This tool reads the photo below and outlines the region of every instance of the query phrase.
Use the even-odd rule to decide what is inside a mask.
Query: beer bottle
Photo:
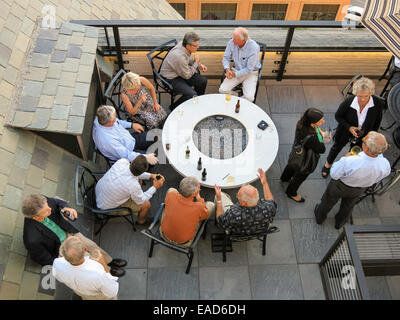
[[[202,168],[202,163],[201,158],[200,156],[198,162],[197,166],[197,170],[201,170]]]
[[[236,104],[235,111],[235,113],[239,113],[240,105],[240,101],[239,98]]]
[[[205,181],[206,179],[206,177],[207,173],[205,168],[204,167],[202,174],[202,181]]]

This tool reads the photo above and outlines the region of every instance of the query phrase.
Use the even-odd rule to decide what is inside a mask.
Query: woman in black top
[[[309,135],[313,135],[307,141],[304,146],[305,149],[312,149],[315,153],[320,154],[325,153],[325,146],[323,141],[328,142],[328,138],[324,132],[319,128],[324,122],[323,112],[315,108],[310,108],[305,111],[302,117],[297,123],[294,142],[296,144],[301,141]],[[298,169],[289,163],[288,163],[283,172],[280,179],[284,182],[289,182],[286,192],[288,197],[297,202],[305,202],[304,198],[297,194],[297,191],[303,181],[305,181],[309,174],[304,174],[297,171]]]
[[[362,146],[362,138],[366,136],[370,131],[378,131],[382,118],[382,111],[385,105],[385,101],[378,97],[372,95],[375,90],[375,86],[372,80],[362,77],[354,83],[352,92],[355,94],[350,96],[341,103],[335,115],[338,125],[336,132],[333,138],[335,143],[330,150],[327,160],[322,170],[322,176],[326,178],[335,159],[346,144],[351,140],[350,149],[355,145]]]

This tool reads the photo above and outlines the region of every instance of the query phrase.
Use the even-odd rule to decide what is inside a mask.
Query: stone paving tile
[[[48,78],[60,79],[60,77],[62,69],[62,64],[53,62],[50,62],[48,66],[47,77]],[[50,79],[45,80],[47,81],[51,81]],[[55,80],[51,80],[53,81]],[[57,84],[56,85],[57,87]]]
[[[9,204],[3,203],[3,206],[1,210],[0,221],[0,233],[1,233],[5,235],[13,236],[13,233],[17,216],[17,211],[5,207]],[[15,208],[20,205],[12,203],[11,205],[15,207]],[[4,202],[4,198],[3,201]]]
[[[16,150],[18,142],[19,136],[18,131],[12,128],[8,127],[4,130],[2,137],[1,138],[0,147],[6,150],[14,153]]]
[[[247,248],[249,265],[274,264],[297,264],[295,251],[293,242],[291,226],[289,220],[274,220],[273,225],[278,227],[280,231],[276,233],[270,234],[267,237],[266,255],[262,256],[262,242],[258,240],[247,241]]]
[[[66,105],[54,105],[52,110],[51,119],[62,120],[68,120],[68,116],[70,107]]]
[[[10,172],[13,165],[13,162],[14,154],[10,152],[3,149],[0,149],[0,158],[2,161],[2,166],[0,166],[0,173],[2,173],[8,175],[9,175]]]
[[[272,300],[282,299],[283,300],[296,300],[303,299],[303,296],[299,271],[297,265],[258,265],[249,267],[252,296],[253,299]]]
[[[238,267],[218,267],[200,268],[199,275],[200,299],[209,300],[246,300],[251,299],[251,293],[248,266],[240,266]]]
[[[148,256],[148,239],[139,232],[138,231],[134,232],[131,225],[121,217],[113,219],[121,221],[109,221],[101,231],[100,241],[99,245],[113,257],[116,257],[124,259],[128,261],[127,268],[146,268],[148,262],[147,254]],[[156,249],[153,255],[156,256]],[[186,258],[183,255],[182,258]]]
[[[34,273],[24,271],[23,276],[19,292],[19,299],[22,300],[35,300],[36,298],[37,291],[39,284],[40,276]]]
[[[12,237],[1,234],[0,235],[0,265],[6,265],[8,258],[9,250],[11,247],[12,241]]]
[[[70,115],[83,116],[85,116],[88,98],[78,97],[73,96],[72,105],[70,111]]]
[[[326,299],[321,278],[318,264],[298,264],[299,269],[301,278],[304,297],[305,300],[324,300]]]
[[[386,281],[389,287],[390,293],[393,300],[400,300],[400,276],[386,276]]]
[[[58,80],[50,79],[46,79],[43,84],[43,86],[42,95],[46,95],[51,96],[55,95],[57,90],[58,84]]]
[[[41,169],[45,170],[48,160],[49,153],[43,150],[36,147],[33,152],[31,160],[31,164],[36,166],[40,168]]]
[[[268,96],[270,109],[272,113],[297,113],[304,112],[307,107],[307,103],[304,94],[303,88],[299,86],[266,86]]]
[[[19,210],[22,193],[21,189],[19,189],[9,185],[7,185],[4,195],[3,202],[3,206],[4,206],[10,209],[17,211]]]
[[[36,262],[32,260],[28,254],[27,258],[26,259],[25,266],[24,270],[33,273],[40,274],[42,270],[42,266]]]
[[[25,127],[29,126],[32,122],[33,121],[34,113],[30,112],[24,112],[16,111],[14,115],[14,118],[12,122],[14,126],[19,127]]]
[[[38,106],[38,108],[52,108],[54,101],[54,96],[42,95],[41,95]]]
[[[199,300],[199,272],[198,268],[191,268],[190,273],[185,275],[185,267],[170,268],[148,268],[147,299],[152,300]]]
[[[369,293],[372,300],[390,300],[391,296],[389,288],[386,282],[385,277],[381,276],[377,276],[379,277],[367,277],[365,278],[366,280]]]
[[[42,185],[43,181],[44,174],[44,170],[36,166],[31,164],[28,174],[26,183],[32,187],[40,189]]]
[[[338,90],[337,86],[303,86],[308,107],[315,107],[319,109],[324,112],[336,112],[340,103],[343,101],[343,97]]]
[[[77,116],[73,116],[71,115],[68,119],[68,123],[67,130],[68,132],[76,134],[81,134],[83,131],[85,122],[85,118],[83,117]]]
[[[147,269],[125,269],[126,273],[123,277],[119,279],[119,285],[118,300],[146,300],[147,278]]]
[[[26,257],[23,256],[12,252],[10,252],[6,266],[3,278],[3,280],[18,284],[20,284],[21,283],[24,270],[25,263]]]
[[[19,285],[17,284],[6,281],[2,281],[2,284],[0,290],[0,300],[18,300],[19,292]]]
[[[24,188],[27,172],[27,170],[19,168],[14,166],[11,170],[10,175],[8,180],[8,184],[17,188],[22,189]]]
[[[31,66],[36,67],[43,68],[47,68],[50,56],[48,54],[34,53],[33,53],[31,62],[30,63]]]
[[[273,121],[278,131],[279,139],[279,143],[282,144],[292,144],[294,140],[295,130],[293,129],[288,130],[288,128],[295,128],[297,122],[300,118],[302,114],[289,113],[291,114],[280,114],[275,113],[271,114],[272,121]]]
[[[317,225],[314,219],[295,219],[291,220],[293,241],[295,246],[297,259],[298,263],[319,263],[338,237],[338,231],[334,229],[333,223],[328,219],[323,225]]]
[[[58,38],[58,30],[54,29],[50,29],[42,28],[41,27],[40,32],[38,36],[38,39],[51,40],[56,41]]]

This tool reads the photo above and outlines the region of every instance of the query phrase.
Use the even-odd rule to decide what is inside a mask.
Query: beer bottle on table
[[[201,170],[202,168],[202,163],[201,158],[200,156],[198,162],[197,166],[197,170]]]
[[[235,111],[235,113],[239,113],[240,105],[240,101],[239,98],[236,104]]]
[[[205,181],[206,179],[206,177],[207,173],[205,167],[202,173],[202,181]]]

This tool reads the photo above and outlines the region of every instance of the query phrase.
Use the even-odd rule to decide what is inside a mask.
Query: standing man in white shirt
[[[156,174],[151,174],[147,172],[149,165],[145,156],[139,155],[130,163],[128,159],[121,159],[116,162],[98,182],[95,188],[97,207],[104,210],[119,207],[127,207],[131,208],[133,213],[138,216],[137,224],[145,224],[146,218],[151,206],[149,201],[157,189],[161,188],[165,180],[163,176],[159,174],[159,180]],[[144,193],[138,179],[153,179],[153,185]],[[123,211],[112,214],[125,214]]]
[[[259,61],[260,51],[259,45],[253,40],[249,38],[248,31],[242,27],[234,29],[233,38],[229,40],[222,61],[223,67],[225,71],[225,78],[219,89],[219,93],[229,93],[234,94],[232,89],[242,82],[243,84],[243,97],[252,102],[254,101],[256,88],[258,77],[258,70],[260,69],[261,65]],[[230,64],[232,58],[234,62],[234,69],[231,69]]]
[[[77,236],[70,236],[61,244],[60,251],[61,257],[54,260],[52,271],[53,276],[59,281],[66,284],[70,288],[84,300],[117,300],[117,296],[119,287],[118,278],[111,275],[110,270],[106,263],[102,254],[99,250],[96,257],[90,257],[84,253],[88,252],[82,241]]]
[[[326,190],[321,199],[321,203],[316,205],[314,212],[318,224],[322,224],[332,207],[341,199],[341,203],[339,211],[335,216],[335,228],[340,229],[346,222],[350,216],[355,205],[358,199],[365,191],[370,186],[378,182],[390,174],[391,169],[389,161],[381,155],[387,149],[388,145],[385,136],[374,131],[370,131],[362,140],[362,150],[364,151],[353,157],[350,152],[332,165],[330,174],[332,178]]]

